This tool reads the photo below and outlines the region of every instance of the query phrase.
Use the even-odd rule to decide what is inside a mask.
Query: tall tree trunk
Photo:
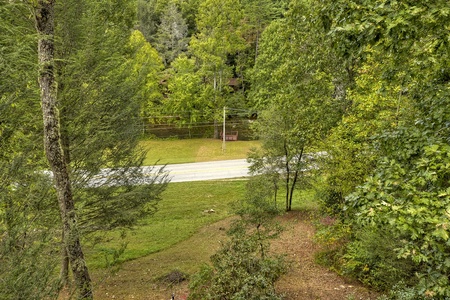
[[[54,12],[55,0],[38,0],[35,15],[36,28],[39,36],[38,46],[39,66],[39,82],[41,93],[41,103],[43,115],[44,131],[44,142],[45,152],[54,177],[63,229],[64,242],[68,254],[77,289],[78,299],[93,299],[92,287],[88,269],[85,263],[84,257],[77,228],[77,221],[68,170],[61,144],[60,128],[60,122],[57,107],[57,90],[55,77],[54,46]]]
[[[285,184],[286,193],[285,200],[285,207],[286,211],[290,211],[289,206],[289,200],[290,188],[289,190],[290,182],[290,168],[288,159],[289,155],[289,152],[287,146],[287,142],[288,141],[284,140],[284,146],[283,144],[284,149],[285,159],[285,169],[286,173]]]
[[[217,96],[216,98],[217,90],[217,80],[216,71],[214,71],[213,87],[214,95],[214,105],[217,106]],[[214,139],[218,139],[219,137],[219,125],[218,120],[217,122],[215,115],[214,117]],[[222,133],[225,134],[225,133],[226,132]]]
[[[299,172],[301,172],[300,167],[304,149],[302,146],[300,154],[297,156],[297,160],[295,168],[294,179],[293,177],[292,183],[290,188],[289,201],[289,212],[292,208],[292,205],[293,195],[295,188],[296,183],[299,175]]]

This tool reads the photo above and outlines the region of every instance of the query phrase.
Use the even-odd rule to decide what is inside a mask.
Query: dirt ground
[[[356,299],[373,300],[378,296],[358,283],[339,276],[335,273],[315,263],[314,256],[321,249],[313,242],[314,228],[307,213],[293,211],[279,218],[286,229],[277,240],[272,242],[272,247],[274,251],[287,254],[291,264],[288,274],[284,275],[277,284],[277,291],[284,294],[286,300],[337,300]],[[229,220],[224,220],[217,223],[207,226],[194,236],[166,251],[126,263],[113,275],[107,275],[98,273],[94,275],[96,299],[130,299],[169,300],[174,293],[176,300],[182,300],[187,298],[188,290],[186,281],[175,285],[159,284],[151,274],[168,267],[161,265],[170,261],[174,261],[174,266],[183,266],[183,262],[189,262],[192,266],[192,260],[196,261],[200,257],[207,258],[217,250],[220,244],[220,240],[225,237],[225,229],[229,223]],[[204,252],[194,257],[189,251],[185,251],[186,247],[194,247]]]
[[[284,215],[282,219],[285,229],[280,238],[272,243],[272,247],[275,252],[287,253],[292,265],[288,274],[281,278],[277,284],[277,291],[285,294],[287,300],[316,300],[321,299],[326,300],[361,299],[368,300],[376,299],[378,295],[365,288],[359,283],[337,275],[337,274],[315,263],[314,258],[315,254],[320,250],[320,246],[313,242],[314,232],[314,227],[311,223],[310,218],[306,213],[295,211]]]

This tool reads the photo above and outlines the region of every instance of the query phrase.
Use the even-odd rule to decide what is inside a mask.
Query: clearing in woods
[[[166,250],[124,263],[118,271],[113,275],[96,271],[94,275],[94,280],[96,284],[95,293],[96,299],[129,299],[168,300],[173,292],[177,300],[186,299],[188,293],[187,280],[177,284],[170,284],[163,280],[163,274],[169,274],[169,270],[181,270],[188,273],[196,271],[195,269],[184,271],[193,265],[199,266],[204,262],[219,248],[221,240],[226,238],[225,231],[231,220],[230,218],[204,227],[192,237]],[[332,300],[355,299],[375,300],[378,295],[365,288],[361,284],[339,276],[326,268],[315,263],[314,256],[321,249],[313,240],[315,230],[309,214],[301,211],[292,211],[278,218],[286,229],[277,240],[272,241],[272,251],[280,253],[286,253],[291,263],[290,271],[277,283],[277,290],[285,295],[286,300]]]

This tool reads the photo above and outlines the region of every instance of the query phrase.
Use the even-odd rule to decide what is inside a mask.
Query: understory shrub
[[[267,182],[267,178],[257,176],[249,180],[245,199],[237,202],[235,208],[240,219],[234,222],[228,232],[229,240],[223,243],[218,252],[211,257],[211,264],[203,266],[200,272],[193,276],[190,283],[190,292],[189,299],[194,300],[278,300],[283,298],[276,293],[274,284],[287,270],[287,265],[284,255],[275,255],[271,253],[269,240],[277,237],[282,229],[274,219],[278,212],[276,204],[273,200],[273,192]]]
[[[357,278],[363,283],[381,291],[385,291],[391,289],[397,282],[404,281],[407,286],[414,285],[418,282],[415,273],[420,267],[410,259],[400,258],[394,250],[400,247],[402,243],[401,237],[394,236],[389,230],[372,227],[367,227],[356,232],[354,239],[347,244],[342,260],[342,272]]]
[[[280,255],[276,256],[269,255],[265,243],[258,236],[258,231],[251,234],[246,233],[244,228],[240,225],[237,225],[231,232],[231,240],[223,245],[219,251],[211,257],[212,265],[204,265],[199,273],[192,278],[190,285],[190,291],[189,299],[216,300],[226,299],[229,300],[278,300],[283,298],[275,292],[274,284],[287,269],[284,257]]]
[[[415,287],[409,287],[404,284],[404,282],[401,282],[397,284],[387,293],[377,298],[377,300],[423,300],[428,299],[423,296],[421,296],[419,290]]]

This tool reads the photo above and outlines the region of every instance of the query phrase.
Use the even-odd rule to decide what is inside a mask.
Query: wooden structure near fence
[[[231,131],[233,132],[225,133],[225,141],[237,141],[238,139],[238,131]],[[221,130],[220,135],[220,139],[223,139],[223,133]]]

